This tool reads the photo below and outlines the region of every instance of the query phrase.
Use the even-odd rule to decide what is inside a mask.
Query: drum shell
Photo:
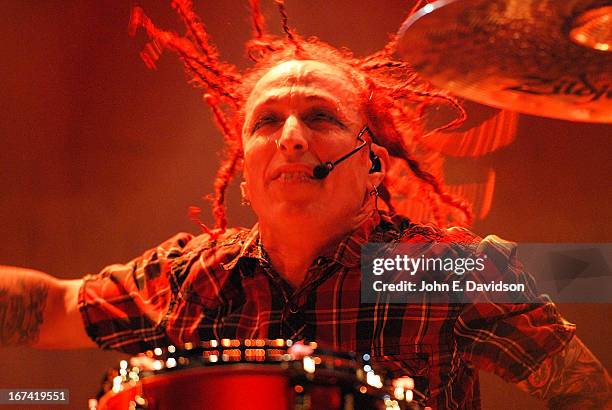
[[[311,410],[331,410],[348,408],[369,409],[383,408],[380,401],[368,395],[357,393],[347,401],[346,393],[338,386],[334,384],[334,378],[326,378],[325,384],[306,380],[300,384],[305,394],[301,395],[296,392],[295,383],[279,365],[262,364],[237,363],[232,365],[199,367],[179,370],[142,378],[139,382],[132,384],[124,384],[123,390],[117,393],[109,391],[99,401],[97,410],[124,410],[130,408],[154,410],[170,409],[201,410],[239,409],[244,410],[292,410],[298,408],[307,408]],[[147,401],[143,407],[133,407],[138,395]]]

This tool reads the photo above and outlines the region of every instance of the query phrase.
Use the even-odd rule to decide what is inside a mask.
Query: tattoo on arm
[[[46,304],[49,289],[48,284],[43,281],[33,281],[26,278],[19,277],[14,280],[0,285],[0,347],[30,344],[38,339],[40,327],[43,321],[43,315]]]
[[[518,383],[518,387],[534,396],[548,401],[549,408],[556,409],[568,409],[572,408],[591,409],[602,409],[610,399],[611,386],[609,375],[601,364],[576,336],[574,337],[562,351],[544,360],[538,369],[525,380]]]

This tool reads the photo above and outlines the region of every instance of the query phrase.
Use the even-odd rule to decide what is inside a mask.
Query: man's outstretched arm
[[[75,348],[96,347],[86,333],[78,309],[78,292],[82,280],[61,280],[40,272],[28,269],[0,265],[0,347],[26,345],[39,348]]]
[[[546,359],[535,372],[526,379],[518,383],[518,387],[536,397],[547,401],[549,408],[557,410],[570,409],[612,409],[612,383],[609,375],[602,365],[575,335],[562,351]]]

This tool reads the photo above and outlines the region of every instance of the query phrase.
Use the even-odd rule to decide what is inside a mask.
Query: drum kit
[[[424,6],[408,17],[399,30],[397,53],[432,84],[462,98],[489,106],[527,114],[573,121],[600,123],[612,123],[612,0],[439,0],[434,2],[422,2]],[[111,373],[97,398],[91,400],[90,408],[102,410],[131,409],[268,409],[272,410],[369,409],[400,409],[419,408],[412,400],[412,391],[396,387],[370,360],[369,356],[326,351],[311,345],[307,354],[292,355],[292,342],[285,340],[234,340],[224,339],[149,351],[130,362],[122,361],[118,369]]]

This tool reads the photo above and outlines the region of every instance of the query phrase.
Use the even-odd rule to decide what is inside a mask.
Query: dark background
[[[23,1],[0,1],[0,224],[1,228],[0,263],[35,268],[63,278],[77,278],[111,263],[126,261],[181,230],[198,232],[186,215],[188,205],[205,206],[200,197],[211,190],[221,142],[199,93],[185,84],[185,77],[175,57],[163,57],[156,72],[148,71],[137,56],[143,41],[129,39],[127,33],[130,3],[119,1]],[[492,233],[511,240],[537,242],[611,242],[610,125],[582,124],[520,115],[518,137],[512,145],[490,155],[461,165],[454,172],[492,165],[499,177],[489,216],[472,227],[481,235]],[[316,35],[334,45],[351,47],[358,56],[379,50],[398,27],[413,1],[286,1],[291,23],[303,35]],[[105,351],[40,351],[23,348],[0,350],[0,387],[69,388],[73,409],[86,408],[86,398],[95,394],[103,371],[123,356]],[[244,68],[243,42],[250,36],[247,1],[199,1],[197,7],[224,58]],[[561,305],[563,315],[578,325],[578,334],[610,370],[612,364],[610,305]],[[494,376],[482,374],[483,408],[507,409],[540,408],[544,406]],[[184,32],[168,3],[144,3],[146,11],[161,26]],[[255,218],[241,205],[235,185],[229,195],[230,224],[251,226]],[[269,27],[278,32],[278,19],[273,7],[264,2]],[[212,222],[205,208],[205,222]]]

